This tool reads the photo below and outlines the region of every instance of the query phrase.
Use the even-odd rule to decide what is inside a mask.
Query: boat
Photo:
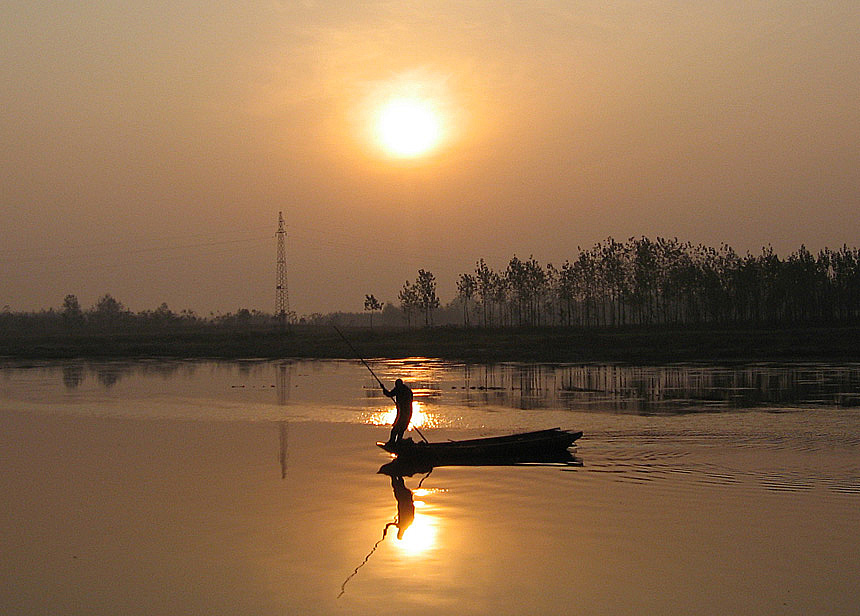
[[[427,467],[458,465],[498,465],[527,463],[568,462],[574,459],[568,450],[582,435],[582,431],[570,431],[559,428],[548,429],[504,436],[432,443],[426,442],[414,442],[412,438],[403,439],[394,444],[381,442],[376,443],[379,447],[396,456],[396,466]]]

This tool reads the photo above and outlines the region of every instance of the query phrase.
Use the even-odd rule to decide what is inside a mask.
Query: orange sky
[[[855,0],[822,2],[698,1],[472,3],[468,2],[248,2],[216,7],[206,1],[57,3],[12,0],[0,6],[0,304],[21,311],[60,305],[66,293],[76,293],[86,308],[107,291],[136,311],[167,303],[175,310],[230,312],[242,307],[274,311],[275,238],[279,209],[287,220],[290,301],[296,313],[362,309],[365,293],[393,302],[401,285],[422,267],[436,273],[443,302],[452,299],[457,274],[471,270],[479,257],[502,269],[513,254],[558,264],[605,237],[666,236],[755,252],[769,242],[783,255],[799,247],[860,246],[860,7]],[[395,92],[406,90],[432,101],[446,131],[433,153],[403,161],[380,152],[372,128],[373,111]]]

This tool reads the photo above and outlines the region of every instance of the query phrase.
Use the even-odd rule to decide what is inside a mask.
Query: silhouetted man
[[[382,386],[382,390],[385,395],[394,399],[397,411],[396,419],[393,423],[388,444],[393,444],[402,439],[404,434],[410,423],[412,415],[413,392],[409,387],[405,385],[401,379],[397,379],[394,388],[389,390]]]

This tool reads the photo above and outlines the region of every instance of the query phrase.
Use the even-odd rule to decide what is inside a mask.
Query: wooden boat
[[[533,462],[560,462],[573,459],[568,450],[582,435],[581,431],[570,431],[555,428],[545,430],[495,437],[433,443],[421,442],[416,443],[411,438],[402,440],[395,444],[377,442],[378,446],[397,457],[397,462],[416,464],[424,466],[510,464]]]

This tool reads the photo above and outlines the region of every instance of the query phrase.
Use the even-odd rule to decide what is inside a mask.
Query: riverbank
[[[660,363],[686,361],[746,362],[755,361],[860,361],[860,327],[745,328],[662,328],[580,329],[561,328],[495,329],[454,327],[369,329],[365,328],[343,328],[353,345],[366,357],[402,358],[407,357],[432,357],[456,361],[487,362],[516,361]],[[83,357],[129,358],[138,357],[226,358],[354,358],[353,352],[332,326],[296,326],[285,332],[212,329],[154,332],[90,333],[7,335],[0,337],[0,356],[33,359],[63,359]]]

